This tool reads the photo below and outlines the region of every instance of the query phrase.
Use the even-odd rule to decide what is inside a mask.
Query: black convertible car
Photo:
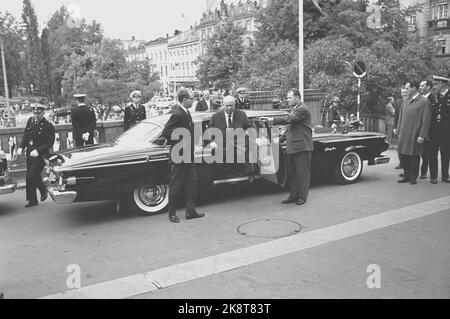
[[[109,200],[115,199],[119,206],[128,205],[136,214],[147,215],[163,211],[168,204],[169,150],[161,136],[162,131],[171,114],[148,118],[124,133],[111,143],[90,146],[59,153],[49,159],[46,169],[46,179],[51,197],[56,203],[63,204],[78,202]],[[314,149],[312,161],[312,178],[328,176],[341,184],[349,184],[357,182],[362,172],[364,161],[368,161],[368,165],[388,163],[390,158],[381,154],[389,148],[387,138],[384,134],[353,131],[337,133],[317,126],[314,133]],[[265,141],[270,141],[268,151],[258,158],[258,164],[254,164],[257,172],[256,178],[264,179],[285,187],[287,176],[285,161],[285,144],[275,133],[283,131],[286,127],[270,125],[270,118],[285,117],[289,114],[284,111],[265,111],[247,110],[247,115],[259,132],[266,132]],[[221,166],[207,160],[213,155],[208,141],[200,138],[195,144],[195,154],[200,190],[221,184],[243,182],[249,182],[249,178],[237,164],[235,169],[227,167],[226,172],[221,170]],[[196,129],[204,132],[208,127],[212,112],[192,113]],[[270,159],[275,153],[279,154],[279,163],[276,170],[266,168],[274,163]]]
[[[0,195],[13,193],[16,189],[17,184],[15,180],[9,177],[9,172],[10,170],[9,165],[10,163],[8,161],[5,153],[0,152]]]

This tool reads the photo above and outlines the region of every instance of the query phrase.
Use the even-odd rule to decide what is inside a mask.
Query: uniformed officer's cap
[[[449,84],[450,82],[450,78],[439,76],[433,76],[433,81],[443,83]]]
[[[245,93],[246,91],[246,89],[242,87],[237,89],[237,93]]]
[[[141,91],[137,90],[134,91],[130,94],[130,98],[139,97],[143,96],[142,95]]]
[[[48,108],[48,106],[42,104],[34,103],[36,104],[32,104],[31,107],[34,111],[34,109],[43,110],[47,110]]]

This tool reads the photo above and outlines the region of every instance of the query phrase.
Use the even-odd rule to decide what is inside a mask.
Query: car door
[[[279,131],[277,127],[271,126],[267,120],[263,117],[251,119],[252,122],[257,131],[256,147],[250,143],[250,152],[257,152],[257,164],[262,178],[278,185],[280,179],[279,175],[280,163],[280,146]]]

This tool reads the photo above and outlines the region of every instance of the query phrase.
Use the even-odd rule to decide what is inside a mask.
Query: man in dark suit
[[[85,100],[86,94],[76,94],[73,96],[77,99],[78,107],[74,108],[71,114],[71,120],[73,128],[73,136],[76,148],[77,147],[94,144],[94,133],[96,125],[96,118],[94,110],[90,107],[85,104]]]
[[[130,95],[132,102],[127,105],[125,109],[124,120],[124,130],[127,130],[146,118],[146,111],[145,106],[141,104],[141,91],[135,89]]]
[[[239,109],[250,109],[251,102],[250,104],[250,102],[245,96],[246,91],[245,88],[240,88],[238,89],[237,90],[238,96],[236,100],[236,108]]]
[[[245,174],[249,176],[250,182],[254,182],[255,177],[253,164],[248,163],[248,146],[246,142],[245,145],[238,145],[239,143],[235,141],[227,141],[227,130],[231,129],[235,130],[240,128],[246,130],[253,126],[249,120],[245,112],[235,108],[236,104],[236,100],[230,95],[224,97],[223,102],[223,109],[215,113],[211,118],[210,123],[210,127],[218,128],[222,132],[223,140],[223,151],[224,159],[226,159],[227,152],[234,152],[234,162],[229,164],[233,164],[237,163],[237,155],[239,151],[244,151],[246,160],[244,164],[245,170]],[[217,144],[213,141],[211,144],[211,148],[213,149],[217,148]]]
[[[431,145],[430,158],[430,177],[433,184],[437,184],[438,168],[438,156],[439,150],[441,157],[441,177],[443,182],[450,183],[449,173],[450,157],[450,81],[450,77],[446,78],[447,77],[433,76],[434,86],[438,95],[437,103],[432,111],[431,119],[430,138]]]
[[[168,210],[169,212],[169,220],[174,223],[180,223],[179,219],[176,214],[176,202],[181,192],[185,189],[186,219],[200,218],[205,216],[196,211],[197,191],[197,174],[194,161],[194,124],[189,110],[192,106],[194,98],[193,93],[185,89],[181,89],[178,94],[178,98],[179,104],[175,105],[172,109],[171,117],[164,127],[162,135],[171,144],[170,159],[170,186]],[[185,133],[181,139],[177,140],[178,134],[182,131]],[[176,149],[181,148],[181,152],[177,153]],[[184,154],[187,150],[188,154]]]
[[[25,206],[26,208],[36,206],[38,205],[38,201],[36,191],[38,188],[41,195],[41,202],[45,201],[48,196],[48,191],[42,180],[41,174],[45,164],[44,159],[49,153],[53,146],[55,139],[55,131],[53,125],[44,118],[46,106],[37,104],[33,106],[34,117],[32,117],[28,120],[24,135],[21,141],[20,147],[17,151],[17,155],[21,156],[23,149],[26,149],[26,163],[27,167],[26,180],[26,199],[28,202]]]
[[[283,204],[294,203],[298,205],[303,205],[307,200],[310,185],[311,167],[311,160],[313,149],[312,128],[311,113],[307,107],[302,103],[300,91],[296,89],[292,89],[288,92],[287,99],[288,103],[292,110],[288,119],[276,118],[272,121],[277,125],[282,124],[288,124],[287,129],[285,133],[287,146],[288,174],[290,181],[290,190],[289,197],[281,203]]]
[[[426,179],[427,172],[428,172],[430,152],[431,152],[431,145],[430,140],[425,140],[423,146],[423,151],[421,156],[422,160],[420,179]],[[431,90],[433,85],[432,81],[429,80],[425,80],[420,83],[419,90],[423,97],[427,98],[429,100],[431,109],[434,109],[437,101],[433,94],[431,94]]]
[[[209,93],[205,93],[202,97],[201,95],[201,100],[197,103],[195,111],[197,112],[206,111],[210,109],[210,97]]]

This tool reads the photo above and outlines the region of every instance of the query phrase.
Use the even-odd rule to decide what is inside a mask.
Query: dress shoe
[[[169,220],[173,223],[178,223],[180,222],[179,218],[175,215],[169,215]]]
[[[398,180],[398,183],[405,183],[409,182],[409,179],[405,178],[401,178],[403,179]]]
[[[400,165],[398,165],[394,168],[397,169],[401,169],[404,168]]]
[[[305,204],[305,201],[303,199],[299,199],[296,201],[296,205],[300,206],[301,205]]]
[[[195,211],[190,213],[186,212],[186,219],[188,220],[192,219],[201,218],[205,216],[203,213],[199,213]]]
[[[417,180],[413,180],[409,181],[410,184],[413,185],[417,184]]]
[[[249,177],[249,181],[250,183],[254,183],[255,179],[256,179],[254,175],[250,175]]]
[[[293,203],[297,201],[296,199],[292,199],[288,198],[288,199],[282,201],[282,204],[286,204]]]
[[[38,205],[38,203],[36,202],[28,202],[25,206],[25,208],[28,208],[33,207]]]
[[[427,177],[427,175],[425,174],[423,175],[422,176],[421,174],[420,179],[426,179]]]
[[[404,175],[406,174],[403,173],[399,174],[399,176],[400,177],[404,178],[406,176]]]
[[[44,202],[48,197],[48,191],[45,192],[45,193],[41,195],[41,202]]]
[[[433,184],[437,184],[437,182],[438,184],[437,179],[431,179],[430,183],[431,182]]]
[[[450,179],[443,179],[443,182],[448,183],[450,183]]]

